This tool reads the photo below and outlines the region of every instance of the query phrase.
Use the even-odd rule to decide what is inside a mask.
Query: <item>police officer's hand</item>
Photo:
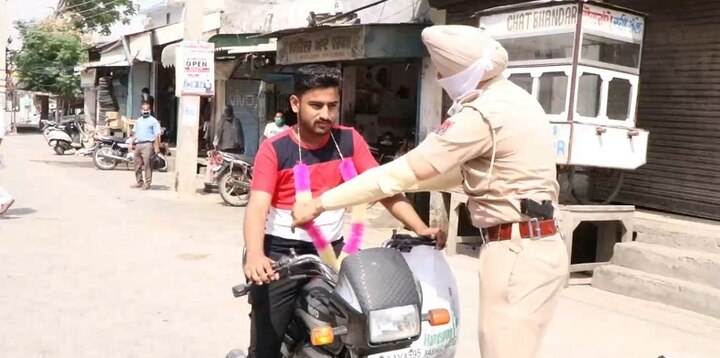
[[[263,254],[255,256],[248,255],[244,269],[244,272],[247,279],[258,285],[267,284],[278,279],[278,274],[274,272],[272,266],[275,262]]]
[[[436,249],[440,250],[445,248],[447,239],[447,233],[442,230],[438,228],[429,227],[419,231],[415,233],[419,236],[427,237],[431,239],[436,241]]]
[[[318,217],[323,211],[322,206],[318,198],[308,201],[296,201],[293,207],[292,212],[293,221],[292,228],[300,227],[308,223]]]

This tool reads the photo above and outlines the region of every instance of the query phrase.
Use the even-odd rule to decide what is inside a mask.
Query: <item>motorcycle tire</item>
[[[111,160],[109,163],[106,158],[103,158],[99,156],[100,153],[107,154],[112,154],[112,149],[109,147],[101,147],[93,152],[92,156],[93,164],[100,170],[112,170],[116,168],[118,164],[117,160]]]
[[[219,192],[221,197],[226,204],[235,207],[241,207],[247,205],[249,198],[249,190],[236,188],[232,182],[236,179],[232,176],[239,174],[228,171],[222,175],[219,180]]]

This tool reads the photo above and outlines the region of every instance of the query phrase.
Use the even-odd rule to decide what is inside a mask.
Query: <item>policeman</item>
[[[483,232],[485,239],[479,262],[480,292],[479,340],[482,358],[529,358],[535,356],[555,308],[568,271],[569,259],[554,218],[554,209],[559,201],[552,133],[547,117],[539,103],[525,91],[501,76],[508,63],[507,51],[481,29],[467,26],[448,25],[425,28],[422,38],[439,73],[439,83],[454,101],[447,119],[436,133],[431,134],[416,148],[390,163],[373,169],[309,202],[296,204],[293,213],[295,225],[306,223],[324,211],[347,207],[404,192],[437,190],[461,185],[469,198],[468,207],[473,224]]]

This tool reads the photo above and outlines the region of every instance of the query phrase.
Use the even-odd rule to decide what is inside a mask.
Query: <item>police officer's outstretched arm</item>
[[[364,203],[371,202],[403,192],[439,190],[456,186],[461,183],[459,167],[462,163],[477,157],[490,154],[492,147],[492,130],[477,111],[467,108],[446,121],[438,132],[431,134],[416,148],[394,161],[362,173],[354,179],[326,192],[311,202],[297,203],[293,210],[294,225],[300,225],[310,221],[326,210],[334,210]]]

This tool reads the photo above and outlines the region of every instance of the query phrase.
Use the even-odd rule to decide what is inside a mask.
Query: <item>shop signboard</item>
[[[322,62],[345,61],[362,58],[364,54],[364,37],[362,28],[356,28],[338,29],[336,28],[292,35],[279,39],[277,45],[277,60],[278,64],[318,63]]]

